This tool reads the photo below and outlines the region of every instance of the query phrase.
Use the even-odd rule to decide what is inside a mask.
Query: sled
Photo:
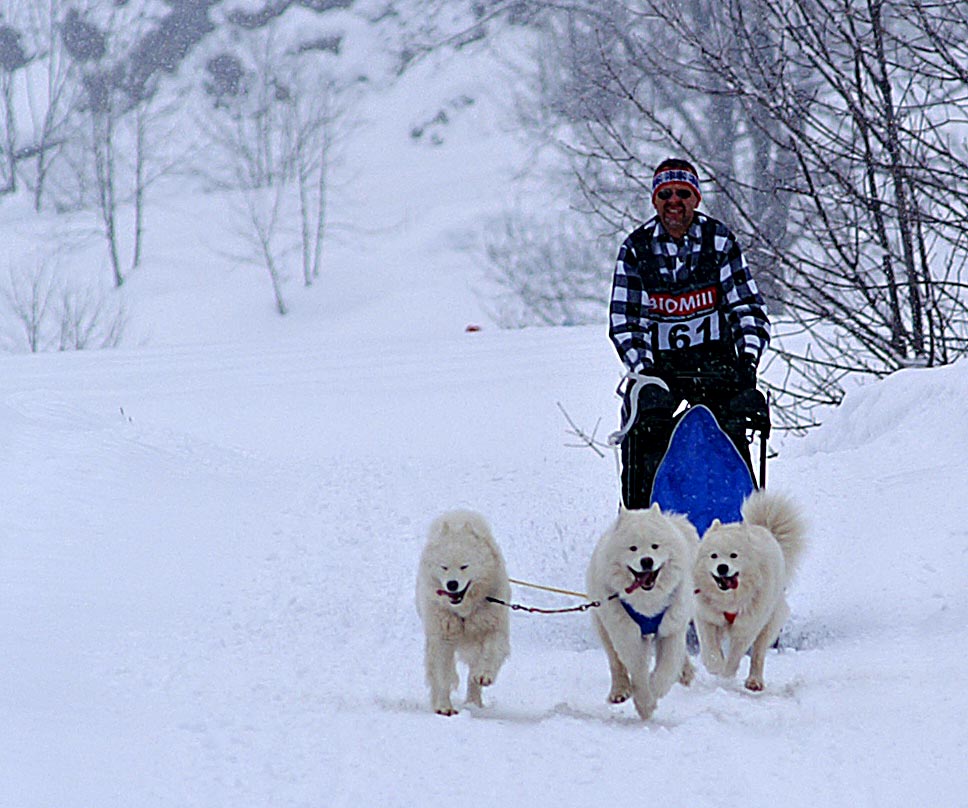
[[[673,430],[668,447],[658,468],[653,485],[650,504],[658,503],[662,509],[686,515],[702,536],[715,518],[725,523],[741,521],[741,505],[756,487],[751,471],[710,410],[701,404],[687,409]]]

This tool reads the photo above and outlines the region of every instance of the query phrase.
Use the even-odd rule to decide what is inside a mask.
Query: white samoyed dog
[[[615,522],[600,539],[593,553],[587,573],[588,595],[602,604],[592,612],[593,620],[607,655],[611,674],[611,687],[607,701],[618,704],[631,697],[638,713],[645,720],[652,715],[659,701],[678,679],[684,684],[690,683],[694,672],[686,652],[686,632],[693,613],[693,584],[691,576],[699,541],[697,531],[686,517],[662,512],[657,504],[646,510],[621,510]]]
[[[792,501],[779,494],[756,491],[742,504],[742,522],[723,524],[715,519],[704,535],[693,573],[696,587],[696,624],[703,664],[711,673],[732,678],[737,673],[742,657],[750,650],[751,660],[745,687],[753,692],[764,689],[763,671],[766,652],[776,640],[790,612],[784,593],[804,548],[804,527],[801,515]],[[728,652],[724,648],[724,641],[728,641]]]
[[[425,630],[425,664],[433,711],[448,716],[458,714],[451,701],[451,693],[459,684],[456,662],[458,656],[468,667],[466,702],[482,707],[481,689],[492,684],[510,652],[508,608],[487,599],[496,598],[507,604],[510,600],[510,589],[503,557],[486,520],[477,512],[456,510],[441,515],[431,524],[427,542],[420,558],[416,589],[416,605]]]

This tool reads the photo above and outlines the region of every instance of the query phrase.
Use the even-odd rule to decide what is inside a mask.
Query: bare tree
[[[114,347],[120,344],[126,323],[126,315],[123,303],[117,292],[106,292],[96,285],[88,285],[62,277],[48,260],[39,260],[32,266],[11,267],[2,289],[2,297],[6,304],[6,315],[0,319],[12,322],[20,337],[13,342],[33,353],[54,350],[62,351]]]
[[[43,350],[45,345],[45,328],[54,295],[54,287],[51,273],[45,264],[39,263],[30,271],[21,268],[10,268],[3,294],[9,312],[21,332],[28,350],[33,353]]]
[[[231,200],[232,216],[231,225],[243,249],[232,257],[239,262],[261,266],[270,281],[277,313],[284,316],[289,310],[282,290],[286,279],[285,258],[289,251],[288,234],[280,234],[280,222],[288,217],[286,207],[293,171],[291,159],[283,143],[285,117],[282,104],[288,98],[284,91],[278,99],[275,84],[272,34],[263,37],[253,36],[244,41],[243,58],[233,53],[222,53],[208,60],[205,88],[211,103],[198,120],[199,128],[208,135],[210,161],[201,169],[208,181]]]
[[[13,87],[16,75],[28,64],[29,60],[22,43],[22,33],[11,25],[0,24],[0,131],[2,135],[0,142],[0,155],[3,159],[0,163],[0,194],[13,193],[17,188],[17,169],[18,151],[17,120]]]
[[[588,218],[564,214],[557,217],[519,213],[507,213],[502,219],[491,224],[485,233],[485,251],[489,262],[488,277],[500,291],[494,297],[497,303],[495,318],[503,327],[520,327],[533,324],[565,326],[604,321],[605,315],[602,299],[607,297],[611,278],[610,266],[600,258],[606,248],[600,237],[590,231]]]
[[[110,76],[101,71],[93,71],[84,78],[87,88],[90,129],[90,142],[93,159],[95,186],[97,194],[97,208],[100,215],[115,286],[120,287],[124,281],[119,252],[118,225],[118,184],[119,180],[118,151],[116,147],[119,116],[118,99],[111,84]]]
[[[126,277],[121,258],[121,241],[118,224],[121,205],[132,203],[134,224],[129,272],[139,265],[142,257],[145,195],[150,181],[165,172],[162,163],[152,160],[153,148],[160,139],[149,137],[172,110],[171,104],[157,102],[162,74],[173,72],[188,52],[214,27],[206,15],[214,0],[200,0],[190,3],[167,3],[169,10],[163,14],[150,4],[114,4],[110,10],[94,5],[87,9],[69,8],[59,30],[63,44],[72,61],[72,69],[83,92],[81,110],[85,114],[86,152],[90,157],[89,164],[79,163],[77,168],[84,175],[79,184],[90,176],[115,285],[120,286]]]
[[[946,67],[945,54],[963,57],[968,25],[964,9],[939,17],[925,15],[919,0],[875,0],[845,4],[824,0],[801,0],[793,4],[764,0],[756,5],[783,44],[782,61],[771,83],[760,87],[747,80],[749,65],[705,52],[701,59],[725,80],[730,91],[779,127],[770,131],[771,143],[795,154],[798,167],[792,182],[791,226],[797,238],[790,244],[763,243],[775,266],[787,269],[779,278],[789,314],[810,332],[809,351],[783,349],[799,384],[785,391],[808,401],[841,397],[837,382],[843,374],[859,372],[879,376],[909,365],[934,365],[952,361],[968,349],[968,308],[964,291],[965,256],[962,248],[968,235],[965,201],[944,190],[968,169],[964,144],[958,135],[967,87],[964,74]],[[814,381],[803,371],[807,364],[826,372]],[[737,30],[748,33],[747,21],[736,17]]]
[[[285,276],[285,256],[298,249],[300,256],[303,284],[310,287],[321,272],[322,250],[328,222],[327,196],[333,167],[341,143],[353,125],[351,111],[353,86],[340,83],[328,70],[322,55],[303,49],[291,50],[281,44],[271,24],[264,30],[247,34],[242,48],[236,53],[225,52],[209,59],[205,87],[216,113],[200,122],[212,142],[215,158],[206,169],[206,174],[216,187],[241,194],[244,202],[238,207],[245,230],[244,237],[270,277],[279,314],[288,311],[281,291]],[[298,223],[298,235],[291,234],[283,225],[292,210]]]
[[[124,200],[131,205],[133,216],[131,258],[128,271],[133,271],[140,266],[143,255],[145,227],[145,213],[148,191],[156,181],[171,174],[180,161],[176,150],[169,148],[170,144],[178,139],[175,133],[181,113],[178,98],[166,98],[160,91],[158,77],[150,77],[142,87],[126,85],[125,96],[129,106],[128,113],[123,119],[126,143],[130,144],[126,154],[125,167],[130,179],[129,191]]]
[[[968,172],[962,110],[968,97],[968,12],[958,4],[929,4],[922,0],[735,0],[726,4],[695,0],[614,0],[561,2],[528,2],[546,32],[537,117],[575,166],[576,184],[591,211],[619,231],[647,206],[651,166],[671,150],[692,157],[714,181],[705,197],[711,212],[726,219],[738,232],[761,283],[793,323],[773,344],[787,369],[776,391],[781,419],[790,428],[809,424],[813,405],[838,403],[848,373],[880,376],[909,365],[932,365],[952,361],[968,349],[968,310],[965,271],[968,213],[963,195],[950,192]]]
[[[288,312],[282,289],[285,278],[285,256],[290,250],[289,240],[280,230],[281,215],[293,186],[296,172],[291,148],[292,128],[288,110],[290,95],[288,87],[277,75],[279,49],[272,29],[246,37],[243,58],[226,52],[209,60],[207,89],[216,115],[201,119],[200,125],[210,139],[215,160],[205,167],[206,177],[219,189],[237,199],[234,227],[247,249],[238,257],[246,263],[257,262],[262,266],[270,280],[277,312],[282,316]]]
[[[33,122],[33,138],[31,146],[34,154],[33,193],[35,210],[39,212],[43,207],[47,186],[48,175],[59,153],[71,119],[78,106],[78,86],[71,80],[68,59],[58,32],[60,0],[48,0],[48,3],[28,4],[33,10],[32,22],[38,49],[43,56],[38,68],[41,72],[41,93],[32,92],[33,82],[27,82],[27,96]]]
[[[616,2],[574,2],[566,4],[536,1],[526,4],[538,12],[532,24],[544,34],[534,52],[533,95],[520,98],[518,106],[529,129],[537,131],[570,160],[580,198],[575,205],[602,218],[617,236],[650,212],[651,172],[656,162],[672,154],[686,155],[702,167],[712,186],[704,195],[710,213],[731,222],[741,208],[754,223],[747,234],[747,257],[758,275],[764,274],[764,293],[775,303],[780,303],[770,276],[760,272],[759,232],[770,231],[778,242],[784,238],[790,197],[786,189],[794,159],[768,135],[775,125],[756,113],[727,87],[723,78],[709,71],[692,54],[692,48],[646,3]],[[724,4],[710,0],[676,4],[677,19],[717,53],[750,53],[750,37],[739,38]],[[776,59],[776,48],[770,36],[761,30],[756,35],[758,57],[763,63]],[[768,80],[759,73],[753,77],[762,84]]]
[[[277,183],[265,187],[245,188],[240,192],[244,219],[238,230],[243,242],[248,248],[240,258],[247,263],[261,263],[271,284],[276,310],[279,315],[286,315],[289,309],[283,294],[286,258],[291,251],[286,233],[282,232],[281,222],[288,189],[285,184]]]
[[[356,125],[351,113],[353,87],[341,83],[332,75],[320,70],[318,64],[311,64],[303,59],[290,59],[289,79],[283,107],[284,125],[299,197],[302,272],[304,285],[309,286],[320,276],[323,245],[327,227],[327,201],[333,168],[343,141]]]
[[[124,305],[120,298],[112,298],[97,289],[86,287],[61,286],[57,307],[58,333],[58,350],[63,351],[116,347],[120,344],[127,321]]]
[[[16,169],[16,176],[32,191],[35,210],[40,211],[45,201],[50,173],[64,144],[74,134],[72,119],[78,110],[79,88],[60,33],[68,4],[60,0],[8,0],[3,6],[5,23],[0,36],[2,100],[7,141],[4,155]]]

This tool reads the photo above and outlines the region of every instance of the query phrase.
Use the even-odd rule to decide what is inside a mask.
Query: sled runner
[[[756,487],[749,468],[710,410],[701,404],[687,409],[674,429],[668,447],[656,473],[651,494],[651,503],[657,503],[664,509],[687,515],[701,536],[716,517],[723,523],[741,521],[741,505]]]

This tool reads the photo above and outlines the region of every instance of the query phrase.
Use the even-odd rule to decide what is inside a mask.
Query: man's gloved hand
[[[732,421],[747,423],[753,429],[761,431],[770,429],[770,420],[767,402],[763,394],[754,387],[743,390],[731,399],[728,404],[728,418]]]
[[[770,430],[770,421],[768,407],[765,397],[756,387],[756,364],[750,356],[742,355],[737,368],[737,376],[740,392],[731,399],[728,405],[728,414],[731,420],[744,422],[754,429],[759,430]]]
[[[737,377],[740,390],[756,389],[756,364],[752,358],[745,354],[740,357],[737,368]]]

